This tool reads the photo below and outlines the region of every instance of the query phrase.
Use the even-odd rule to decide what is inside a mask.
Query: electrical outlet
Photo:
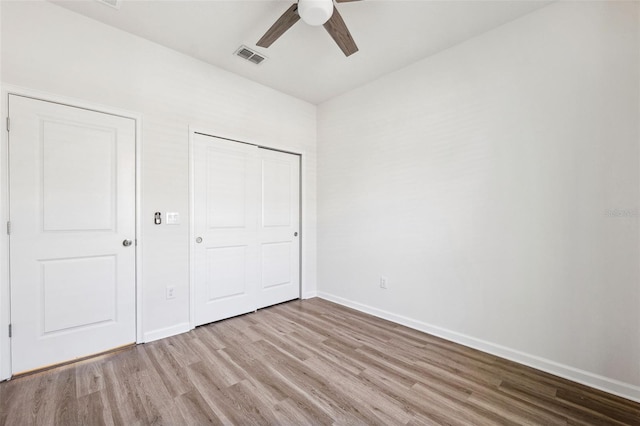
[[[166,298],[167,300],[176,298],[175,297],[175,287],[173,286],[167,286],[166,289]]]
[[[387,281],[388,281],[387,277],[383,276],[380,276],[380,288],[385,289],[387,289]]]

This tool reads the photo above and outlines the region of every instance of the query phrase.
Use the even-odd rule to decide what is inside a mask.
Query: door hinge
[[[9,324],[8,327],[8,333],[10,339],[12,336],[12,324]]]
[[[7,221],[7,235],[11,235],[11,222],[9,221]]]
[[[10,117],[6,117],[6,124],[7,132],[11,131],[10,130]]]

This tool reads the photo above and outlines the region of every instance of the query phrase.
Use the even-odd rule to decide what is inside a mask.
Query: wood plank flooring
[[[256,425],[560,425],[640,425],[640,404],[609,395],[556,377],[319,299],[291,302],[198,328],[191,332],[47,371],[0,383],[0,425],[192,425],[221,424]]]

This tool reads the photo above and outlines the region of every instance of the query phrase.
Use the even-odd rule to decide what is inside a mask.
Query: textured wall
[[[322,296],[405,322],[475,346],[640,399],[640,292],[638,263],[639,131],[638,4],[633,2],[558,2],[318,106],[318,289]],[[388,276],[388,290],[379,288],[379,275]]]
[[[228,137],[305,153],[303,236],[303,292],[315,294],[315,175],[316,107],[155,44],[83,17],[47,2],[2,2],[2,77],[4,83],[62,95],[142,114],[142,162],[143,326],[145,335],[157,336],[182,328],[189,320],[189,256],[188,125],[197,126]],[[154,211],[176,211],[181,213],[181,226],[153,226]],[[165,288],[168,284],[176,287],[176,299],[166,300]]]

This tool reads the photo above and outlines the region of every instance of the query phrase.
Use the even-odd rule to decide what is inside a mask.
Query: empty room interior
[[[640,1],[270,0],[0,0],[0,123],[0,222],[7,222],[0,235],[0,425],[186,424],[640,425]]]

